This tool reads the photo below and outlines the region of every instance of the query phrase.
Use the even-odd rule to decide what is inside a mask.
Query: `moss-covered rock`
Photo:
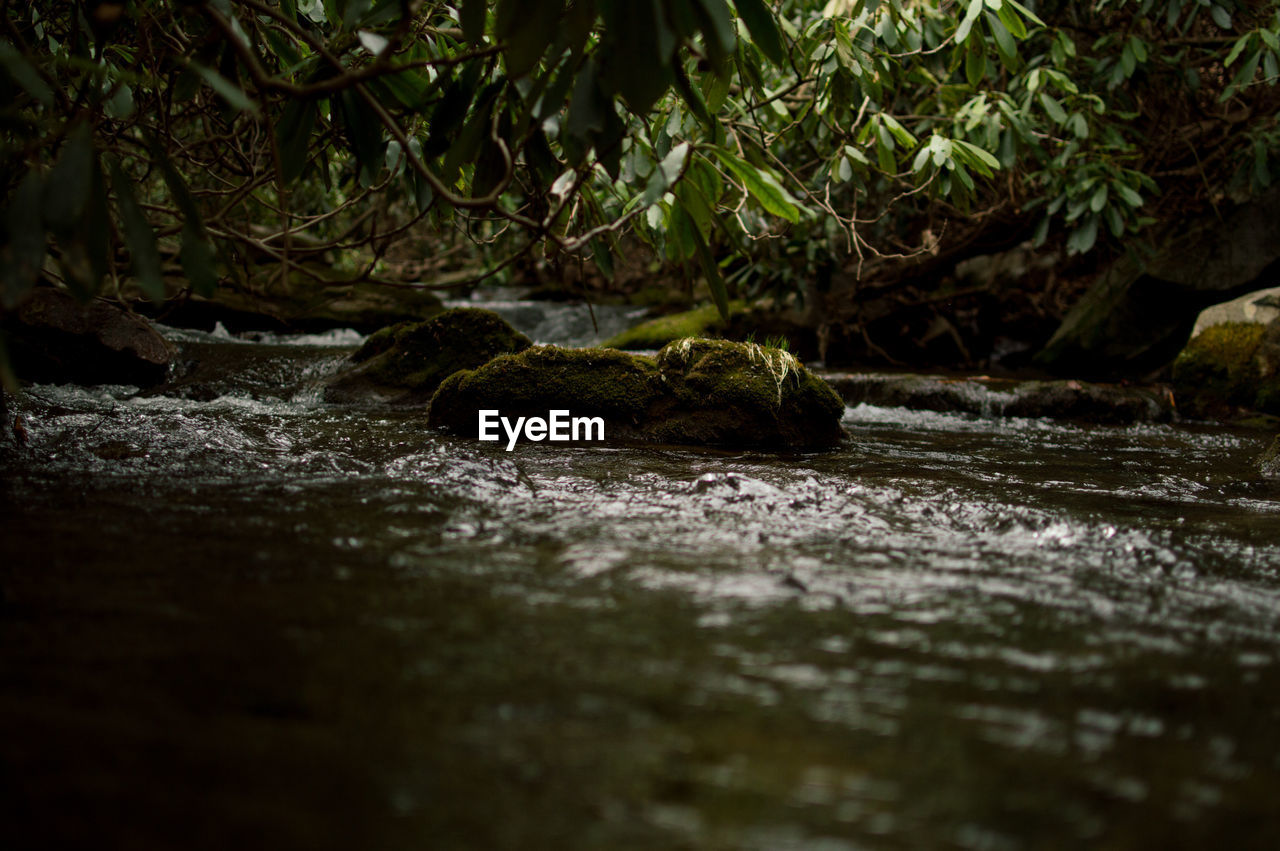
[[[666,345],[658,354],[657,365],[675,403],[658,411],[648,427],[648,435],[663,442],[784,446],[828,446],[839,442],[842,432],[839,422],[845,409],[842,399],[821,379],[811,373],[790,353],[776,348],[727,341],[686,339]]]
[[[730,301],[730,313],[727,319],[720,316],[715,306],[710,305],[649,320],[610,338],[600,345],[625,350],[657,350],[671,342],[689,338],[722,339],[747,342],[782,340],[791,351],[801,353],[807,360],[821,357],[816,330],[793,310],[780,307],[767,300],[748,305],[744,300]]]
[[[426,404],[444,380],[458,371],[478,367],[499,355],[526,350],[532,343],[492,311],[470,308],[461,308],[447,311],[424,322],[399,324],[374,332],[351,358],[349,367],[330,379],[325,390],[326,401],[344,403],[391,402],[397,404]]]
[[[503,417],[545,416],[549,410],[566,409],[574,416],[604,417],[607,437],[682,444],[787,447],[834,446],[841,438],[840,418],[845,407],[834,391],[786,352],[753,344],[705,340],[682,340],[664,347],[654,359],[603,348],[573,350],[541,345],[517,354],[497,357],[480,368],[456,373],[441,384],[431,403],[429,423],[467,435],[477,435],[479,409],[497,409]]]
[[[714,304],[649,320],[616,335],[602,343],[602,347],[626,350],[656,350],[674,341],[694,337],[721,337],[728,330],[729,324],[719,313]],[[745,306],[743,301],[730,302],[730,316],[742,312]]]
[[[608,437],[640,438],[649,412],[664,392],[661,378],[653,359],[602,348],[566,349],[554,346],[537,346],[516,354],[497,357],[477,369],[458,372],[443,382],[432,399],[428,423],[468,436],[476,436],[479,409],[499,409],[505,417],[545,416],[550,409],[567,409],[575,416],[604,417]]]
[[[1280,325],[1267,326],[1249,323],[1225,323],[1208,327],[1193,339],[1176,359],[1173,369],[1173,387],[1179,410],[1186,416],[1197,418],[1224,418],[1242,408],[1280,414],[1280,375],[1274,352],[1280,337]]]

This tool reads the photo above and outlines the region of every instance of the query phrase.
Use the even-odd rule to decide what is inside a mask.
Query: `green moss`
[[[670,343],[658,353],[658,366],[669,388],[679,402],[686,428],[694,429],[705,441],[773,445],[827,445],[839,441],[839,423],[845,405],[832,388],[802,365],[793,355],[781,349],[728,341],[687,339]],[[680,424],[682,417],[678,415],[662,427],[663,431]]]
[[[669,344],[654,359],[603,348],[571,350],[545,345],[495,358],[477,369],[460,372],[443,381],[431,402],[429,423],[474,436],[480,409],[498,409],[504,417],[543,416],[551,409],[566,409],[576,416],[600,416],[605,419],[607,436],[686,444],[754,445],[795,447],[834,445],[842,437],[839,421],[845,407],[834,391],[786,352],[751,344],[691,339]]]
[[[443,383],[431,401],[429,424],[450,428],[465,434],[475,434],[478,409],[497,408],[506,416],[545,415],[550,409],[567,409],[577,416],[604,416],[612,433],[638,426],[664,390],[654,360],[605,348],[567,349],[554,346],[536,346],[518,354],[498,356],[477,369],[457,373]]]
[[[385,398],[409,394],[416,400],[425,402],[445,378],[461,370],[476,368],[501,354],[522,351],[532,343],[493,311],[470,308],[448,310],[424,323],[404,323],[380,330],[371,336],[352,358],[353,368],[341,373],[330,382],[325,396],[331,401],[362,401],[364,397]]]
[[[1264,325],[1245,323],[1224,323],[1209,327],[1193,338],[1176,360],[1173,367],[1173,386],[1178,409],[1188,416],[1199,418],[1224,416],[1234,407],[1256,407],[1262,391],[1264,404],[1270,404],[1271,389],[1264,386],[1257,361],[1257,355],[1266,330]]]
[[[703,307],[650,320],[616,335],[603,343],[603,347],[627,350],[646,350],[657,349],[673,341],[691,337],[715,337],[724,335],[730,324],[722,318],[714,304]],[[735,301],[730,303],[730,315],[745,311],[745,302]]]

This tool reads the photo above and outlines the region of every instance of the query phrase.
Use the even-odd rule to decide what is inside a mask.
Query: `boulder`
[[[663,442],[678,443],[780,446],[786,447],[831,446],[840,442],[843,432],[840,423],[845,405],[832,388],[808,370],[789,352],[752,343],[687,339],[668,344],[657,355],[657,366],[668,392],[654,412],[647,430],[648,436]]]
[[[426,322],[396,324],[371,335],[349,361],[348,366],[328,381],[325,390],[325,401],[349,404],[388,402],[401,405],[425,405],[443,380],[457,371],[479,367],[499,355],[522,351],[531,345],[530,340],[492,311],[470,308],[447,310]]]
[[[23,380],[52,383],[155,385],[166,379],[175,350],[146,320],[105,299],[81,302],[66,291],[50,287],[34,289],[28,299],[0,320],[13,370]]]
[[[1249,323],[1226,323],[1210,326],[1194,338],[1178,356],[1173,367],[1173,386],[1178,408],[1185,416],[1202,419],[1218,419],[1230,417],[1242,409],[1280,415],[1280,321],[1268,325]]]
[[[1274,284],[1280,272],[1280,186],[1224,212],[1220,220],[1216,214],[1165,235],[1150,260],[1140,260],[1136,251],[1122,257],[1109,267],[1064,319],[1057,332],[1035,359],[1039,366],[1061,374],[1141,377],[1166,367],[1186,344],[1202,310]]]
[[[496,358],[478,369],[459,372],[443,381],[431,402],[429,424],[473,437],[478,434],[478,410],[495,408],[504,418],[546,416],[550,410],[568,410],[573,417],[603,417],[607,438],[679,444],[800,448],[833,446],[842,439],[840,420],[845,407],[835,392],[787,352],[750,343],[690,339],[670,343],[654,359],[604,348],[576,349],[540,346]]]

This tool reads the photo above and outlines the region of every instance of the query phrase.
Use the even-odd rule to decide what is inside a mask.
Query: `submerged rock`
[[[96,298],[84,304],[65,291],[43,287],[35,289],[28,300],[0,320],[15,375],[24,380],[52,383],[155,385],[165,380],[175,349],[146,320],[109,301]]]
[[[1173,369],[1173,387],[1179,408],[1185,415],[1196,418],[1222,418],[1231,416],[1241,408],[1280,415],[1280,321],[1268,325],[1249,323],[1225,323],[1208,327],[1193,339],[1176,359]]]
[[[426,404],[443,380],[460,370],[477,368],[499,355],[522,351],[531,345],[530,340],[493,312],[474,308],[460,308],[447,311],[425,322],[403,323],[385,328],[371,335],[352,357],[348,367],[328,381],[325,391],[325,401],[344,403],[391,402],[397,404]]]
[[[518,354],[501,356],[477,369],[459,372],[444,381],[432,400],[428,422],[472,437],[478,434],[478,412],[483,409],[498,409],[504,417],[546,416],[549,410],[567,409],[575,417],[603,417],[607,437],[681,444],[786,447],[820,447],[836,445],[842,437],[840,422],[844,407],[836,393],[788,353],[752,344],[705,340],[682,340],[664,347],[654,359],[603,348],[577,350],[541,345]]]

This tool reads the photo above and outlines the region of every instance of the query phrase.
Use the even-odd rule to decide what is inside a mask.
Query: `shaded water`
[[[1107,428],[860,407],[847,411],[848,444],[835,452],[790,456],[661,448],[519,446],[515,453],[430,432],[416,414],[359,413],[320,406],[314,383],[346,350],[199,340],[186,344],[199,369],[170,396],[135,396],[129,388],[35,388],[19,402],[33,440],[21,456],[6,448],[0,473],[0,760],[4,833],[22,847],[508,849],[554,848],[827,849],[883,848],[1272,847],[1280,825],[1280,489],[1254,479],[1248,462],[1263,448],[1256,434],[1170,426]]]

